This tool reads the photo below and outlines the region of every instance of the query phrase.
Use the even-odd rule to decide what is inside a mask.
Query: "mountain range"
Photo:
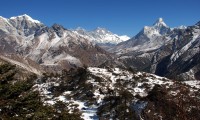
[[[68,69],[72,67],[79,66],[87,65],[91,66],[98,65],[111,58],[111,56],[104,50],[98,46],[93,41],[82,36],[73,31],[65,29],[62,25],[55,24],[51,27],[46,26],[42,23],[37,20],[32,19],[29,15],[23,15],[22,16],[12,17],[9,19],[1,17],[0,19],[1,41],[1,53],[8,55],[13,54],[23,58],[23,57],[28,58],[44,67],[47,70],[60,70],[65,68]]]
[[[127,41],[118,44],[112,48],[111,47],[108,51],[115,53],[118,56],[117,59],[125,64],[125,66],[129,66],[141,71],[144,71],[156,74],[161,76],[165,76],[173,79],[190,80],[198,79],[199,73],[199,51],[199,47],[200,29],[199,22],[192,26],[187,27],[183,26],[175,28],[171,28],[166,25],[162,18],[160,18],[151,26],[146,26],[135,36]]]
[[[127,35],[120,36],[109,31],[104,28],[99,27],[92,31],[88,31],[82,28],[79,28],[72,30],[67,29],[60,25],[56,24],[50,27],[49,27],[25,14],[17,17],[12,17],[9,19],[0,17],[0,27],[1,39],[0,50],[4,58],[9,56],[20,60],[26,58],[29,62],[35,63],[32,67],[39,65],[42,71],[60,71],[63,69],[69,69],[74,67],[87,66],[111,65],[125,67],[131,67],[136,70],[148,72],[163,76],[185,80],[198,79],[200,75],[199,74],[198,63],[199,65],[198,56],[199,52],[198,48],[199,44],[199,23],[192,26],[182,26],[175,28],[170,28],[161,17],[151,26],[145,26],[140,32],[130,39]],[[181,65],[187,65],[184,67],[178,67]]]
[[[0,17],[0,119],[25,119],[75,119],[79,120],[118,119],[154,120],[167,119],[191,119],[198,120],[200,109],[199,91],[200,87],[200,22],[190,26],[183,26],[171,28],[160,18],[150,26],[144,26],[139,33],[131,38],[125,35],[120,36],[104,28],[99,27],[91,31],[85,30],[84,28],[70,29],[66,29],[61,25],[55,24],[50,27],[37,20],[35,20],[26,14],[24,15],[8,18]]]
[[[80,35],[85,38],[91,40],[95,43],[99,45],[99,46],[105,48],[103,49],[110,48],[110,46],[113,46],[119,43],[127,40],[131,38],[126,35],[118,36],[120,35],[114,34],[106,29],[105,28],[101,28],[99,27],[94,30],[90,31],[88,31],[84,29],[79,27],[80,28],[78,28],[72,31],[78,34],[79,35]]]

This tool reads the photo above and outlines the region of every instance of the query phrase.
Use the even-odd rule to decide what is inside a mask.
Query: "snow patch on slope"
[[[190,48],[197,39],[199,36],[199,34],[194,34],[193,38],[189,43],[179,50],[172,54],[171,58],[170,58],[172,62],[176,61],[182,54]],[[200,32],[200,31],[199,30],[199,32]]]
[[[123,69],[117,68],[106,68],[88,67],[87,70],[86,77],[83,84],[91,86],[90,87],[90,89],[84,89],[85,85],[80,87],[79,83],[72,86],[74,89],[74,91],[63,90],[59,95],[54,96],[52,91],[52,94],[51,92],[51,88],[55,86],[59,87],[62,83],[62,78],[58,77],[58,78],[54,77],[50,78],[45,81],[45,83],[38,82],[33,88],[34,90],[38,90],[39,91],[41,96],[43,96],[43,100],[44,104],[47,104],[54,105],[56,102],[61,101],[67,104],[69,109],[74,109],[74,107],[72,106],[78,105],[77,107],[82,113],[82,118],[85,120],[98,120],[97,111],[100,106],[105,104],[104,98],[109,96],[110,95],[120,96],[120,92],[122,89],[126,90],[132,94],[134,96],[138,95],[142,97],[146,97],[150,91],[154,88],[155,85],[160,85],[166,88],[170,88],[170,89],[181,83],[176,83],[166,78],[157,76],[152,74],[142,72],[138,72],[128,71]],[[92,95],[92,99],[94,98],[95,101],[92,101],[92,105],[85,99],[81,99],[84,98],[87,92],[90,92]],[[176,89],[173,90],[168,93],[172,95],[174,96],[177,95],[179,91]],[[143,104],[139,104],[135,109],[144,109],[139,107],[146,106],[147,103]],[[132,100],[134,106],[134,103],[139,103],[136,101],[140,100],[136,97],[135,96]],[[188,84],[191,82],[187,82]],[[75,78],[74,81],[76,81]],[[81,80],[83,79],[78,79]],[[42,80],[37,80],[40,81]]]
[[[54,105],[56,102],[61,101],[64,103],[68,104],[68,109],[70,110],[74,109],[74,106],[78,105],[78,107],[77,107],[82,113],[81,119],[82,117],[85,120],[98,120],[97,114],[97,107],[99,107],[94,105],[89,107],[88,107],[84,101],[76,100],[72,98],[70,99],[66,98],[66,96],[71,94],[71,91],[66,91],[62,93],[57,97],[53,97],[53,96],[49,90],[50,88],[54,86],[58,86],[61,85],[61,80],[58,78],[52,78],[52,80],[45,83],[41,83],[39,82],[33,86],[33,90],[35,91],[39,91],[43,99],[42,99],[45,105]],[[69,111],[69,113],[71,112],[73,111]],[[39,79],[38,81],[40,81]]]
[[[184,81],[184,83],[192,87],[194,87],[198,89],[200,89],[200,81],[194,80],[190,80],[192,81]]]

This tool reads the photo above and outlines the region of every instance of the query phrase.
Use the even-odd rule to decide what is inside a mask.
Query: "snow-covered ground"
[[[53,97],[52,93],[48,90],[52,87],[55,86],[59,86],[61,84],[61,80],[58,78],[52,78],[52,81],[51,81],[44,83],[38,83],[33,86],[33,90],[35,91],[39,91],[45,105],[53,105],[57,102],[60,101],[64,103],[69,104],[68,107],[69,110],[70,110],[74,109],[74,105],[78,105],[77,109],[78,108],[82,113],[82,115],[81,117],[85,120],[98,120],[98,117],[96,113],[97,111],[98,106],[95,105],[91,106],[87,106],[85,102],[80,100],[74,100],[73,98],[69,99],[68,100],[66,96],[71,94],[71,91],[66,91],[62,93],[62,94],[57,97]],[[72,111],[68,111],[71,112],[73,112]]]
[[[98,120],[97,111],[98,107],[102,105],[104,101],[104,98],[109,94],[115,94],[117,97],[120,93],[118,92],[123,88],[119,88],[122,87],[127,90],[134,96],[138,95],[142,97],[146,97],[151,90],[152,90],[155,85],[159,85],[164,86],[167,88],[173,88],[175,83],[172,81],[166,78],[143,72],[133,72],[125,70],[118,68],[105,68],[89,67],[87,70],[88,74],[87,79],[84,83],[91,86],[89,91],[93,93],[93,97],[91,97],[95,99],[95,104],[89,105],[88,106],[88,101],[84,99],[77,99],[81,97],[76,98],[72,97],[72,96],[78,92],[80,96],[82,96],[83,95],[85,91],[82,93],[83,88],[78,89],[79,85],[78,84],[73,87],[79,90],[75,91],[77,92],[69,91],[65,91],[58,96],[54,97],[50,91],[48,90],[54,86],[55,86],[59,87],[62,83],[62,79],[60,78],[52,78],[48,79],[45,83],[42,83],[38,82],[33,88],[34,90],[38,90],[43,98],[44,104],[47,104],[52,105],[59,101],[61,101],[64,103],[68,104],[68,109],[74,109],[74,105],[78,105],[77,108],[82,112],[82,116],[81,117],[85,120]],[[200,82],[196,81],[185,81],[185,83],[193,87],[193,86],[199,89],[200,87]],[[176,89],[169,91],[169,95],[170,94],[174,96],[181,92]],[[145,104],[140,104],[136,105],[136,109],[140,110],[137,112],[140,112],[142,108],[140,108],[141,105],[144,107],[148,103],[144,102]],[[138,99],[133,98],[136,103]],[[182,83],[177,83],[180,84]],[[110,91],[111,93],[108,92]]]
[[[200,81],[194,80],[190,80],[192,81],[184,81],[185,84],[186,82],[186,84],[191,86],[192,87],[196,87],[194,88],[200,89]]]
[[[148,91],[152,89],[153,88],[155,84],[162,85],[167,85],[169,86],[173,84],[173,82],[168,79],[164,78],[165,77],[160,77],[155,75],[142,72],[138,72],[134,74],[128,71],[117,68],[112,69],[110,70],[102,68],[89,67],[88,70],[93,74],[106,80],[106,79],[110,79],[112,81],[106,82],[108,83],[104,85],[105,88],[105,86],[113,90],[115,89],[114,85],[115,86],[117,80],[122,80],[123,82],[130,81],[131,84],[131,82],[135,82],[138,84],[135,86],[128,85],[127,88],[129,88],[131,92],[134,95],[139,94],[141,96],[146,96]],[[147,91],[146,88],[144,87],[140,87],[144,84],[146,84],[150,85],[150,87]],[[140,80],[136,82],[134,79],[136,78],[142,78],[146,81],[140,81]],[[145,75],[147,76],[143,77],[145,73]]]

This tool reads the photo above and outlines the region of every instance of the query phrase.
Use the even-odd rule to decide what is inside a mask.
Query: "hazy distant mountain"
[[[126,35],[124,35],[120,36],[111,32],[104,28],[101,28],[99,27],[94,30],[90,31],[88,31],[84,29],[79,27],[80,28],[78,28],[72,31],[80,35],[85,38],[89,39],[93,42],[96,43],[101,46],[112,46],[124,41],[126,41],[131,38]]]

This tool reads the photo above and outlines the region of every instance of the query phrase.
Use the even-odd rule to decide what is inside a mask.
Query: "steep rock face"
[[[167,37],[163,37],[163,35],[165,35],[171,31],[169,27],[165,24],[162,18],[160,18],[152,25],[154,26],[146,26],[135,36],[129,40],[121,43],[119,44],[115,47],[110,49],[109,51],[119,54],[126,54],[134,51],[135,52],[146,52],[151,50],[155,50],[163,45],[168,39]]]
[[[146,26],[135,36],[129,40],[124,42],[120,43],[113,48],[109,49],[109,51],[114,53],[118,55],[118,57],[117,59],[125,64],[125,66],[131,67],[135,69],[144,71],[149,72],[151,71],[151,66],[153,63],[157,63],[157,59],[159,59],[171,53],[171,48],[170,46],[166,46],[166,43],[171,40],[170,39],[169,33],[173,32],[172,31],[164,22],[162,18],[160,18],[152,25],[154,26]],[[159,50],[165,51],[160,54]]]
[[[88,40],[80,36],[79,36],[68,30],[61,29],[57,28],[57,29],[53,28],[52,30],[47,30],[52,32],[46,32],[44,33],[32,40],[31,44],[32,48],[30,49],[30,53],[27,54],[30,58],[36,61],[45,66],[53,66],[57,65],[61,67],[63,68],[70,68],[70,66],[78,66],[89,65],[93,66],[94,65],[98,65],[102,63],[106,60],[111,58],[109,54],[97,46],[92,43]],[[26,51],[24,50],[29,48],[26,45],[21,51]],[[64,67],[61,66],[66,66]]]
[[[85,65],[96,66],[102,63],[111,58],[111,56],[105,51],[94,44],[89,40],[83,37],[82,36],[64,28],[63,26],[56,24],[49,28],[37,20],[32,19],[29,15],[23,15],[22,16],[12,17],[8,19],[1,17],[0,20],[1,37],[0,46],[1,46],[0,51],[7,54],[17,54],[24,57],[27,57],[40,64],[46,68],[54,71],[58,71],[64,69],[68,69],[72,67],[81,66]]]
[[[15,30],[12,25],[9,21],[9,19],[5,18],[0,16],[0,25],[1,33],[11,33],[15,31]]]
[[[63,26],[56,24],[55,23],[52,27],[52,28],[57,35],[57,36],[62,37],[63,37],[64,33],[65,29],[66,30]]]
[[[185,27],[170,28],[165,24],[161,18],[151,27],[144,27],[144,29],[133,38],[125,42],[119,44],[113,49],[109,49],[118,55],[118,60],[122,62],[127,66],[140,70],[157,74],[157,75],[166,76],[170,78],[174,78],[178,79],[185,80],[197,79],[199,74],[198,70],[199,62],[198,58],[199,52],[199,38],[200,32],[199,23],[193,26]]]
[[[18,16],[16,17],[12,17],[9,19],[1,17],[0,20],[0,25],[1,37],[0,35],[2,49],[1,50],[2,52],[13,53],[18,52],[18,50],[17,49],[31,39],[35,38],[34,37],[34,34],[38,31],[44,27],[44,25],[40,22],[31,18],[31,17],[25,14],[25,15]]]
[[[156,73],[157,75],[166,76],[172,78],[178,78],[182,80],[187,80],[196,79],[194,76],[196,70],[192,71],[192,67],[197,66],[198,66],[199,62],[197,57],[199,53],[198,47],[199,45],[199,30],[198,26],[194,25],[196,26],[187,27],[187,29],[175,29],[171,32],[170,37],[171,35],[171,40],[168,42],[154,53],[154,56],[152,60],[153,62],[149,65],[152,67],[149,67],[150,72]],[[194,57],[196,59],[193,61]]]
[[[189,80],[195,79],[199,79],[198,77],[199,67],[198,67],[200,62],[199,59],[200,49],[199,51],[200,41],[200,28],[198,24],[194,25],[196,26],[191,26],[186,29],[186,30],[182,32],[178,32],[180,33],[176,35],[178,36],[174,39],[174,47],[173,52],[169,57],[169,61],[167,65],[166,63],[166,69],[164,69],[168,72],[164,75],[171,77],[174,77],[178,75],[178,78],[186,80],[187,79],[191,79]],[[159,74],[158,70],[160,66],[157,66],[157,70],[155,73],[159,75]],[[162,60],[159,62],[163,62]]]
[[[44,26],[40,21],[32,19],[31,17],[25,14],[25,15],[15,17],[11,17],[9,20],[10,24],[15,28],[17,29],[17,33],[20,35],[28,36],[35,33],[38,30]]]

